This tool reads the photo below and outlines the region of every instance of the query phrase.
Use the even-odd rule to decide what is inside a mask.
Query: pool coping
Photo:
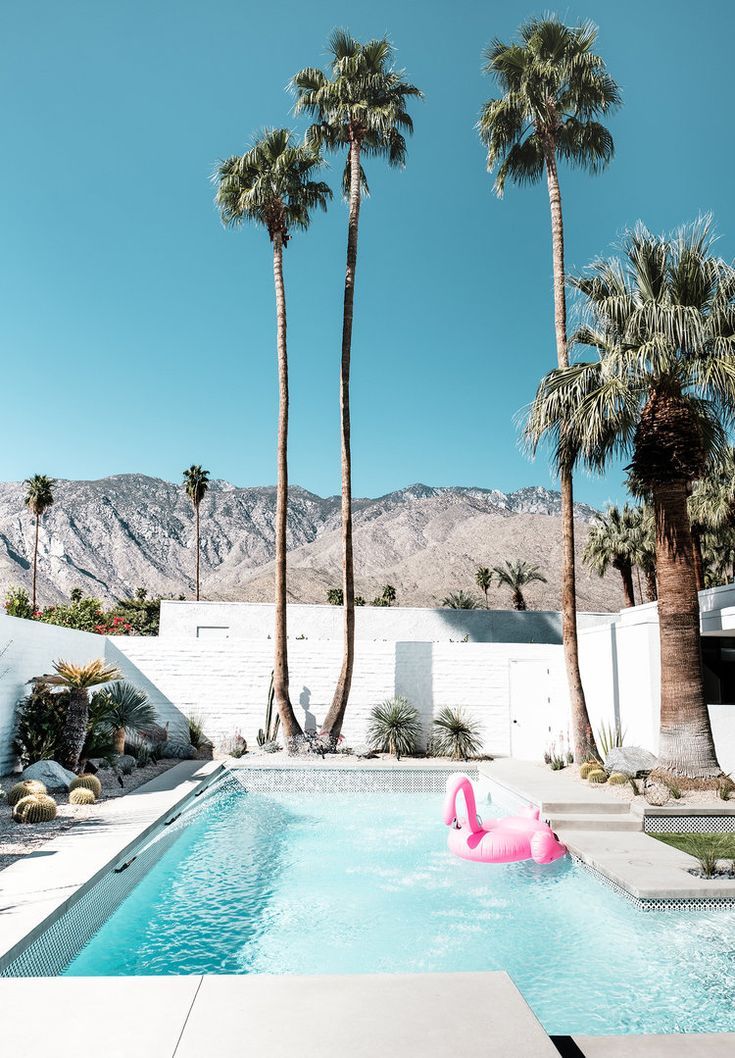
[[[15,960],[25,949],[78,901],[103,876],[118,864],[124,864],[128,855],[170,817],[183,809],[225,773],[224,761],[184,761],[122,797],[104,802],[88,823],[82,822],[0,871],[0,972]]]

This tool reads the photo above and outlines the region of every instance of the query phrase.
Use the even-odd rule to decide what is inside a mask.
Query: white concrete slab
[[[0,1029],[3,1053],[18,1058],[76,1058],[85,1053],[102,1053],[107,1058],[172,1058],[201,981],[201,977],[111,978],[0,979]],[[201,1052],[201,1058],[215,1053],[214,1038],[210,1036],[210,1046]]]
[[[723,1033],[719,1034],[680,1034],[600,1037],[588,1036],[575,1036],[574,1040],[585,1058],[731,1058],[735,1052],[735,1033]]]
[[[220,1058],[342,1058],[465,1058],[558,1058],[557,1051],[507,974],[501,972],[410,975],[366,975],[295,977],[206,977],[198,994],[174,1058],[200,1058],[215,1054]]]

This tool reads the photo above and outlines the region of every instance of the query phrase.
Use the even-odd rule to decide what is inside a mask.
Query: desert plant
[[[201,749],[209,741],[204,730],[204,721],[201,715],[192,713],[187,716],[189,742],[197,749]]]
[[[616,720],[614,724],[603,722],[600,726],[597,733],[597,743],[604,761],[611,749],[616,748],[620,748],[624,745],[625,732],[621,728],[620,721]]]
[[[120,680],[103,689],[94,696],[96,705],[100,708],[99,723],[106,723],[114,732],[114,752],[120,754],[125,752],[126,734],[132,734],[149,725],[155,723],[156,713],[145,692],[126,681]]]
[[[103,659],[98,659],[82,665],[77,665],[61,660],[54,663],[56,675],[45,677],[47,683],[68,688],[69,692],[69,699],[61,749],[61,763],[72,771],[78,767],[87,732],[89,715],[89,689],[96,686],[121,679],[121,673],[113,666],[107,665]]]
[[[469,715],[461,708],[444,707],[433,721],[433,743],[440,755],[450,756],[452,760],[467,760],[469,756],[479,753],[482,748],[479,722]]]
[[[726,857],[729,851],[731,835],[721,834],[703,834],[687,835],[686,851],[697,859],[701,871],[704,878],[711,879],[716,873],[718,860]]]
[[[44,795],[47,793],[47,788],[42,782],[35,780],[24,780],[12,786],[7,795],[8,806],[13,807],[23,799],[29,796]]]
[[[344,593],[342,587],[334,587],[327,590],[327,601],[329,605],[342,606],[344,601]]]
[[[421,736],[421,728],[418,711],[402,696],[396,696],[374,707],[371,711],[367,735],[367,741],[374,749],[394,754],[397,759],[414,751]]]
[[[598,762],[585,762],[580,766],[579,773],[581,779],[587,779],[591,771],[596,770],[600,770],[600,766]]]
[[[15,806],[13,812],[13,819],[19,823],[32,824],[51,821],[57,816],[57,804],[53,798],[45,794],[35,794],[22,798]]]
[[[477,599],[465,592],[460,590],[446,596],[441,603],[442,607],[454,609],[473,610],[478,608]]]
[[[666,785],[672,798],[677,800],[682,798],[682,790],[676,783],[672,781],[667,781]]]
[[[69,796],[69,803],[76,805],[90,805],[96,802],[97,798],[92,790],[82,787],[70,790]]]
[[[69,787],[70,792],[79,789],[87,789],[93,792],[96,798],[100,798],[102,791],[102,785],[97,776],[90,774],[83,774],[72,780]]]
[[[627,785],[629,780],[628,776],[619,772],[614,772],[609,775],[608,783],[612,785]]]
[[[488,567],[480,566],[476,569],[475,576],[475,581],[479,588],[483,591],[485,602],[485,608],[489,609],[489,598],[488,594],[493,580],[493,573]]]
[[[608,776],[606,772],[600,767],[589,772],[587,778],[590,783],[597,784],[603,784],[607,782]]]
[[[546,583],[546,579],[539,566],[523,560],[513,562],[506,560],[504,566],[493,566],[493,572],[499,584],[508,587],[511,592],[513,608],[518,611],[526,611],[528,607],[522,589],[528,584],[534,582]]]
[[[549,763],[551,770],[555,771],[562,770],[566,767],[566,758],[553,753]]]
[[[735,785],[731,779],[727,778],[718,784],[717,791],[719,798],[724,801],[729,801],[735,789]]]
[[[200,600],[200,506],[209,488],[209,472],[198,465],[193,465],[183,471],[183,484],[185,492],[191,503],[195,514],[195,580],[196,600]]]
[[[266,705],[265,720],[265,726],[258,731],[257,739],[258,747],[265,748],[268,744],[276,742],[280,724],[280,715],[277,710],[274,717],[274,674],[272,671],[271,675]]]
[[[44,513],[54,502],[53,489],[56,484],[55,480],[45,475],[36,474],[24,481],[27,491],[24,501],[26,506],[34,517],[35,525],[34,545],[32,569],[32,595],[31,602],[32,612],[36,612],[37,592],[37,567],[40,521]]]
[[[238,759],[244,756],[248,750],[247,742],[238,729],[233,735],[223,740],[220,745],[221,750],[228,756]]]
[[[19,702],[16,708],[13,748],[24,768],[38,760],[56,759],[60,756],[69,697],[68,691],[54,691],[41,677],[32,681],[32,691]]]

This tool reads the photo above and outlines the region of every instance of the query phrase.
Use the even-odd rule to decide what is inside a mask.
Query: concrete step
[[[597,814],[606,815],[610,814],[621,815],[628,814],[630,810],[630,803],[623,801],[584,800],[564,802],[560,801],[551,801],[543,800],[542,814]]]
[[[578,814],[560,814],[546,815],[553,830],[557,832],[567,830],[605,831],[641,831],[641,819],[630,814],[605,816],[598,814]]]

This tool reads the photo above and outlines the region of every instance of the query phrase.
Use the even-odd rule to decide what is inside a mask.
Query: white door
[[[541,760],[549,743],[553,738],[550,679],[549,665],[546,661],[530,660],[510,660],[510,694],[511,756],[523,760]]]

